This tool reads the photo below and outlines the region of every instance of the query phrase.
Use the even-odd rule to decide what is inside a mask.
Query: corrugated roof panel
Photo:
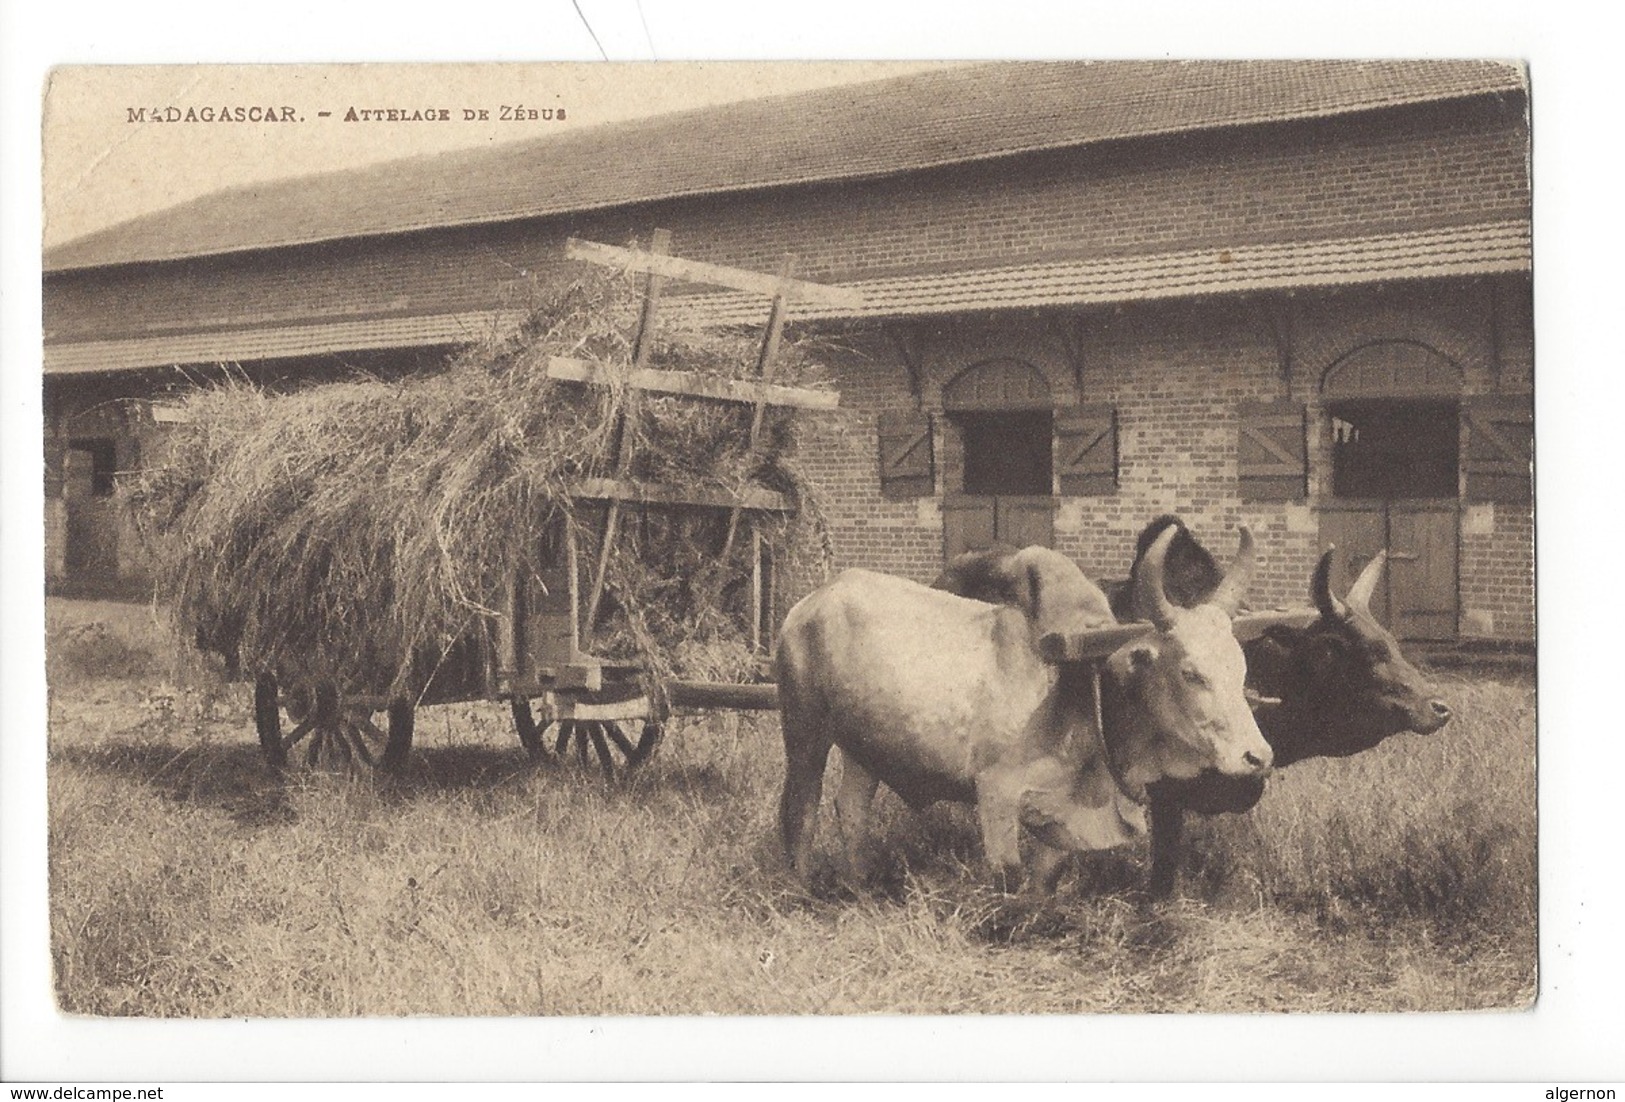
[[[1318,117],[1470,96],[1523,93],[1525,71],[1517,64],[1485,61],[1338,61],[1063,62],[978,65],[691,110],[484,149],[456,152],[225,190],[70,241],[46,252],[46,271],[179,259],[432,228],[505,221],[681,197],[877,176],[1125,138]]]

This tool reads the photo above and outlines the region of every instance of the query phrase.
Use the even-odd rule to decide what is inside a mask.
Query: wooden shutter
[[[1118,457],[1116,411],[1111,405],[1081,405],[1057,410],[1055,414],[1054,439],[1054,459],[1060,495],[1067,496],[1104,495],[1116,493],[1118,486]]]
[[[1307,497],[1307,454],[1305,428],[1305,407],[1300,403],[1290,401],[1242,402],[1239,407],[1238,475],[1240,495],[1243,501],[1301,501]]]
[[[1488,395],[1465,398],[1462,411],[1467,433],[1465,461],[1466,499],[1471,502],[1529,503],[1532,499],[1533,417],[1532,395]]]
[[[915,411],[884,411],[879,416],[879,473],[882,495],[890,501],[932,495],[935,489],[932,444],[932,428],[929,414]]]

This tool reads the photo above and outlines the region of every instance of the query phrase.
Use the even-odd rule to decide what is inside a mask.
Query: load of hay
[[[187,633],[245,671],[271,671],[287,685],[335,681],[352,693],[419,695],[430,671],[455,652],[488,655],[514,569],[530,570],[548,533],[575,526],[585,575],[597,558],[604,504],[571,500],[566,487],[577,478],[615,475],[620,411],[637,402],[627,479],[736,492],[750,485],[786,493],[800,507],[795,515],[761,521],[762,535],[779,562],[800,570],[827,550],[816,504],[793,459],[802,414],[768,406],[755,454],[749,448],[752,406],[549,379],[547,363],[554,354],[619,366],[629,362],[639,302],[633,277],[604,273],[544,295],[518,329],[470,346],[436,372],[391,381],[367,377],[276,394],[239,379],[189,393],[166,456],[149,466],[127,493],[127,503],[152,548],[157,596]],[[642,664],[656,677],[743,678],[754,665],[738,578],[750,576],[750,540],[735,539],[729,563],[718,562],[728,523],[727,510],[640,506],[628,511],[609,556],[605,602],[595,633],[596,652]],[[760,333],[667,330],[659,329],[647,366],[743,377],[754,369]],[[817,387],[821,372],[805,343],[785,341],[776,360],[775,382]]]

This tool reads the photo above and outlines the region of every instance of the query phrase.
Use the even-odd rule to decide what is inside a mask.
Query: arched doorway
[[[1322,539],[1341,548],[1346,587],[1375,553],[1387,550],[1389,566],[1372,602],[1373,611],[1402,639],[1450,639],[1456,635],[1459,603],[1458,586],[1461,372],[1451,360],[1432,347],[1415,341],[1385,340],[1359,346],[1335,360],[1322,375],[1322,404],[1331,421],[1331,490],[1321,512]]]
[[[1054,409],[1049,387],[1040,370],[1025,361],[1003,358],[980,362],[959,373],[943,389],[943,409],[948,424],[947,489],[944,499],[944,552],[946,559],[968,550],[981,550],[997,542],[1017,546],[1053,543],[1055,497],[1053,463]]]

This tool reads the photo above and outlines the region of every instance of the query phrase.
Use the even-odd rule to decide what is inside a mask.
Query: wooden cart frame
[[[652,755],[672,713],[711,709],[772,709],[778,703],[775,685],[672,681],[650,692],[643,667],[593,655],[593,632],[604,596],[609,555],[627,510],[646,505],[727,512],[726,537],[717,561],[726,563],[741,537],[749,546],[750,641],[764,654],[773,629],[774,563],[762,544],[758,518],[794,510],[787,496],[757,487],[733,494],[628,480],[638,400],[622,405],[612,477],[581,479],[569,489],[574,502],[603,502],[598,554],[585,589],[576,528],[566,518],[553,533],[539,533],[538,563],[514,565],[490,648],[465,643],[460,654],[440,655],[417,697],[388,699],[348,696],[333,682],[287,689],[267,670],[254,682],[255,722],[263,754],[278,769],[301,743],[308,763],[330,752],[368,768],[399,771],[409,758],[417,706],[481,699],[507,700],[521,744],[537,760],[562,757],[573,742],[584,765],[592,752],[607,775],[635,768]],[[631,364],[622,368],[562,357],[552,357],[546,371],[557,380],[753,405],[749,449],[757,451],[766,406],[827,410],[839,405],[835,392],[778,385],[772,381],[788,305],[793,300],[853,306],[862,302],[857,292],[793,279],[794,258],[787,255],[774,276],[671,256],[669,232],[657,229],[647,252],[569,239],[566,256],[643,275],[642,307]],[[668,280],[706,284],[761,295],[770,301],[764,334],[752,377],[733,379],[646,367],[663,288]]]

